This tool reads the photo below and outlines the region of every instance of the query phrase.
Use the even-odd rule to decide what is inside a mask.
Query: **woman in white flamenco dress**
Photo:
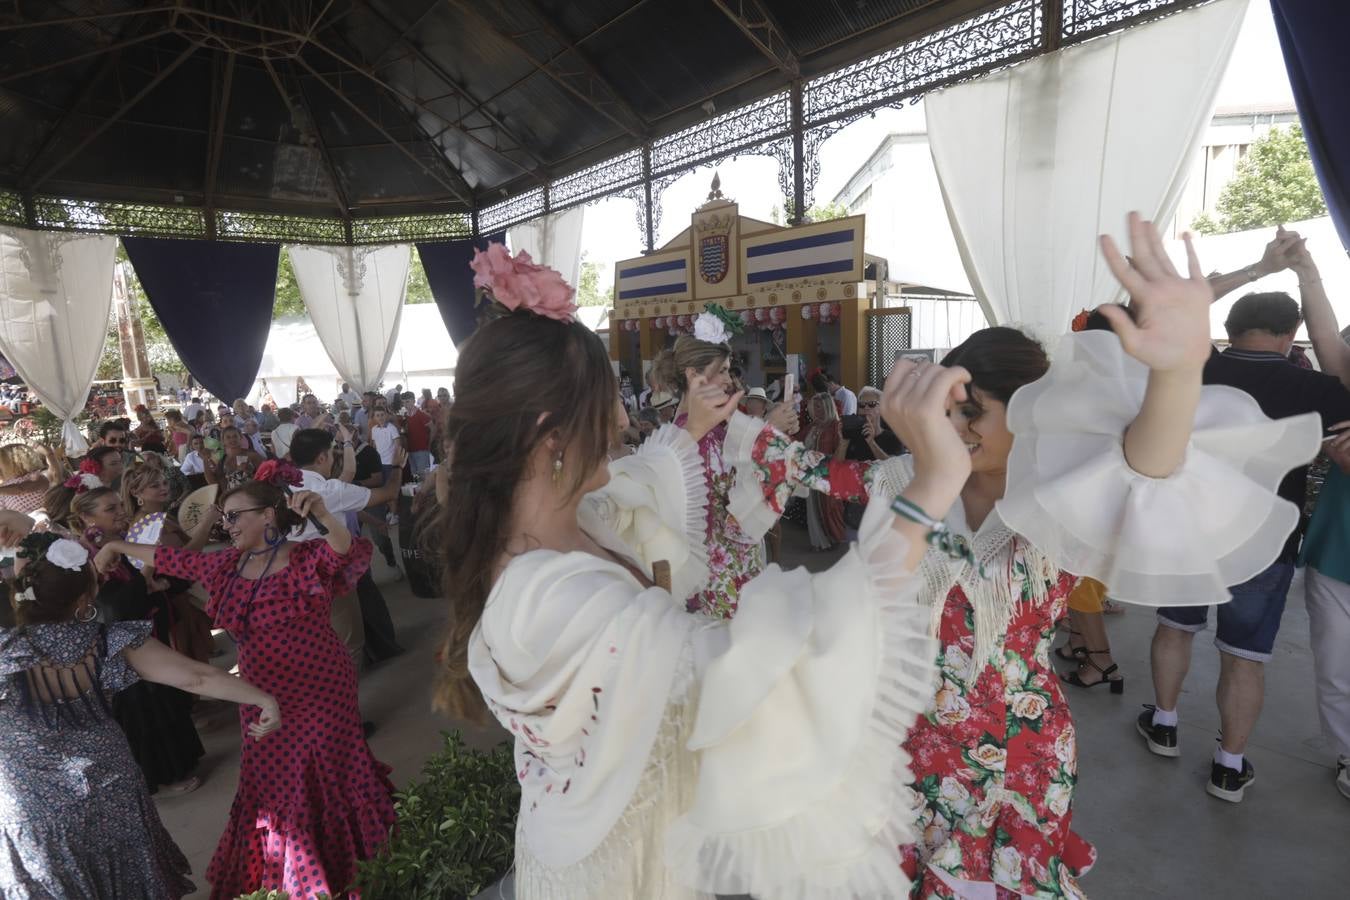
[[[900,362],[887,380],[882,414],[913,453],[901,496],[922,513],[905,519],[880,502],[871,503],[854,546],[829,570],[815,575],[771,566],[743,588],[737,618],[726,622],[686,614],[683,602],[709,578],[702,540],[707,489],[696,440],[724,420],[764,445],[787,439],[732,412],[739,398],[702,384],[692,387],[689,423],[657,432],[636,455],[605,466],[605,452],[619,400],[606,352],[590,332],[553,310],[534,316],[527,301],[479,330],[460,357],[448,429],[456,445],[442,527],[453,615],[445,656],[448,708],[465,713],[477,695],[514,736],[522,797],[516,841],[516,896],[538,898],[688,898],[747,893],[759,898],[898,898],[910,891],[899,848],[917,842],[908,755],[898,749],[937,691],[937,654],[918,564],[970,474],[970,455],[946,415],[966,399],[964,369]],[[1200,365],[1207,354],[1208,303],[1176,275],[1157,279],[1136,302],[1148,312],[1131,331],[1131,353],[1151,369],[1135,413],[1115,435],[1117,480],[1128,483],[1124,502],[1141,517],[1175,502],[1167,480],[1184,462],[1200,396]],[[1027,471],[1048,491],[1065,475],[1045,441],[1064,446],[1085,437],[1060,421],[1030,421],[1017,436],[1037,451]],[[1272,499],[1279,467],[1294,467],[1305,449],[1295,441],[1267,451],[1261,472],[1224,471],[1209,486],[1257,482]],[[1114,584],[1116,536],[1108,529],[1077,535],[1092,544],[1086,573]],[[1196,543],[1186,566],[1209,588],[1234,548]],[[1283,534],[1252,539],[1243,552],[1274,558]],[[655,563],[671,564],[671,590],[654,585]],[[1149,585],[1166,591],[1168,579],[1150,576]],[[1122,547],[1148,546],[1130,533]]]

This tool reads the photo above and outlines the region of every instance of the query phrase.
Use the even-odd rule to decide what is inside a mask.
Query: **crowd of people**
[[[403,653],[388,607],[369,566],[376,545],[398,578],[400,564],[389,536],[405,476],[412,482],[436,468],[449,398],[372,392],[354,398],[347,386],[326,408],[309,394],[293,409],[252,408],[245,400],[210,408],[194,397],[184,409],[135,409],[136,418],[100,421],[82,458],[68,459],[59,448],[0,447],[0,543],[8,548],[9,581],[0,619],[0,770],[0,893],[7,897],[180,897],[195,890],[185,858],[162,826],[151,798],[190,793],[202,783],[197,766],[204,752],[194,715],[204,697],[238,702],[243,746],[238,787],[225,830],[206,873],[213,898],[232,898],[261,889],[285,890],[294,898],[341,894],[354,880],[356,865],[383,847],[395,822],[389,772],[365,743],[375,725],[360,716],[357,672]],[[237,650],[238,678],[211,662],[222,653],[212,629],[226,632]]]
[[[237,795],[207,875],[215,899],[271,888],[302,898],[341,893],[396,826],[388,769],[371,753],[357,695],[358,672],[404,652],[370,563],[377,549],[397,572],[391,537],[406,479],[423,481],[451,615],[439,659],[438,706],[464,719],[492,715],[513,737],[521,791],[515,873],[517,896],[1077,897],[1098,852],[1071,827],[1078,770],[1074,721],[1061,687],[1124,689],[1103,619],[1123,602],[1158,607],[1151,661],[1154,700],[1132,725],[1152,754],[1179,757],[1177,705],[1195,640],[1215,606],[1221,732],[1204,790],[1219,800],[1241,802],[1255,775],[1246,753],[1295,566],[1305,565],[1319,713],[1337,752],[1336,788],[1350,799],[1350,429],[1350,354],[1303,239],[1281,228],[1256,264],[1206,278],[1190,245],[1188,270],[1174,269],[1152,224],[1131,216],[1128,259],[1106,238],[1101,251],[1130,301],[1083,312],[1055,355],[1012,326],[981,329],[936,363],[899,360],[883,384],[846,386],[824,369],[748,387],[732,348],[734,318],[713,307],[654,361],[640,394],[623,388],[598,337],[521,286],[539,267],[499,280],[474,264],[494,311],[460,352],[454,393],[342,390],[327,406],[307,392],[292,409],[183,396],[183,408],[101,423],[85,456],[0,446],[0,543],[15,549],[0,655],[0,835],[4,896],[180,897],[193,890],[185,861],[148,798],[194,790],[202,746],[191,714],[202,696],[238,703],[243,744]],[[850,548],[818,574],[768,565],[780,520],[796,514],[814,550]],[[1209,304],[1264,274],[1294,270],[1302,297],[1249,293],[1232,306],[1222,353],[1209,342]],[[220,628],[238,648],[238,678],[211,664]],[[1316,505],[1307,503],[1308,466],[1320,447],[1330,464]],[[1293,343],[1306,323],[1320,373]]]

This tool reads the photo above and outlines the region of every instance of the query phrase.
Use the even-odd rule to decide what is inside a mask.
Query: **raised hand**
[[[969,451],[947,415],[952,408],[968,399],[969,372],[962,367],[946,367],[934,363],[897,360],[884,386],[881,404],[881,416],[909,449],[913,456],[916,482],[925,481],[938,483],[954,497],[969,476],[971,467]],[[945,510],[929,509],[930,514],[941,517]]]
[[[685,428],[696,441],[725,421],[735,412],[742,395],[741,391],[728,395],[721,386],[710,383],[708,378],[700,374],[695,376],[690,380],[688,393],[686,399],[688,407],[688,418]]]
[[[775,405],[769,412],[766,418],[766,422],[782,433],[790,435],[795,434],[799,428],[799,419],[793,403],[789,400]]]
[[[288,504],[291,509],[302,517],[307,518],[312,515],[315,519],[323,520],[328,514],[322,498],[317,492],[303,491],[296,492],[289,497]]]
[[[1214,298],[1213,291],[1202,272],[1190,235],[1184,236],[1188,259],[1188,278],[1179,275],[1166,253],[1155,224],[1142,220],[1137,212],[1130,212],[1129,221],[1132,254],[1129,261],[1123,258],[1111,236],[1101,236],[1102,252],[1112,272],[1129,293],[1133,320],[1122,306],[1107,303],[1098,308],[1108,319],[1127,353],[1156,372],[1201,369],[1211,353],[1209,308]]]

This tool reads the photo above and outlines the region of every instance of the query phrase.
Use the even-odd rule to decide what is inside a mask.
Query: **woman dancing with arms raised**
[[[939,640],[941,683],[931,707],[904,742],[915,778],[912,802],[922,838],[905,848],[905,868],[923,898],[1080,897],[1077,879],[1095,862],[1095,850],[1070,828],[1077,764],[1073,722],[1047,654],[1078,574],[1098,578],[1121,600],[1156,606],[1227,602],[1227,585],[1240,583],[1276,558],[1298,512],[1274,493],[1283,474],[1315,454],[1321,430],[1315,416],[1270,422],[1249,396],[1229,388],[1201,387],[1201,371],[1210,352],[1208,310],[1212,294],[1188,241],[1190,277],[1180,276],[1166,256],[1155,227],[1131,215],[1132,266],[1104,239],[1105,258],[1131,296],[1134,321],[1121,306],[1102,307],[1117,333],[1084,332],[1067,339],[1053,367],[1038,343],[1011,327],[989,328],[976,333],[943,360],[970,373],[968,395],[951,414],[973,467],[949,513],[929,512],[972,551],[964,560],[930,549],[920,566],[922,600],[932,612],[931,631]],[[813,471],[819,460],[798,445],[757,440],[751,458],[737,461],[738,471],[760,473],[765,502],[780,503],[783,469]],[[873,483],[884,497],[901,496],[920,470],[920,459],[903,456],[881,464]],[[732,420],[728,441],[759,433],[757,423]]]

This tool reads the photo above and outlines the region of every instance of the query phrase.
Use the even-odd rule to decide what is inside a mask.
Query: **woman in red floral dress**
[[[999,327],[978,331],[942,361],[970,372],[966,401],[953,404],[948,415],[971,453],[972,475],[940,525],[951,546],[930,548],[919,566],[939,648],[940,679],[932,706],[912,728],[903,746],[915,780],[911,802],[923,837],[900,851],[916,897],[961,900],[1083,897],[1077,881],[1095,862],[1095,849],[1072,831],[1072,800],[1078,772],[1073,722],[1049,659],[1050,642],[1080,573],[1109,582],[1123,600],[1158,606],[1192,604],[1196,572],[1210,572],[1209,603],[1228,599],[1223,584],[1237,584],[1274,558],[1287,531],[1275,486],[1304,450],[1315,453],[1319,422],[1270,421],[1249,401],[1198,384],[1208,353],[1208,307],[1213,295],[1191,250],[1190,278],[1182,278],[1162,253],[1156,229],[1132,216],[1133,267],[1104,241],[1108,263],[1130,294],[1137,324],[1119,307],[1104,307],[1121,338],[1094,332],[1068,337],[1053,371],[1040,344],[1015,329]],[[727,443],[747,450],[728,459],[740,472],[754,473],[766,503],[780,511],[788,495],[778,486],[799,480],[819,490],[841,469],[780,435],[755,435],[757,423],[732,417]],[[912,457],[887,459],[867,474],[872,492],[897,498],[914,477]],[[1208,423],[1259,430],[1260,436],[1240,446]],[[1236,536],[1227,517],[1245,504],[1260,512]],[[1271,475],[1239,475],[1268,462]],[[1260,550],[1246,543],[1258,531]]]
[[[110,542],[100,555],[121,553],[154,566],[159,574],[199,581],[211,592],[207,613],[238,642],[240,675],[275,696],[283,712],[283,726],[268,743],[242,742],[239,783],[228,824],[207,871],[213,900],[224,900],[265,888],[286,891],[293,900],[349,896],[358,861],[372,857],[385,842],[395,821],[388,767],[374,758],[364,739],[357,702],[357,676],[345,647],[329,624],[332,598],[351,591],[369,564],[372,548],[368,541],[352,538],[340,518],[328,513],[317,494],[301,491],[288,500],[279,487],[253,480],[227,493],[220,507],[235,548],[206,554],[174,547]],[[288,542],[284,535],[311,513],[329,530],[324,540]],[[246,732],[257,716],[256,710],[241,709],[241,727]]]

